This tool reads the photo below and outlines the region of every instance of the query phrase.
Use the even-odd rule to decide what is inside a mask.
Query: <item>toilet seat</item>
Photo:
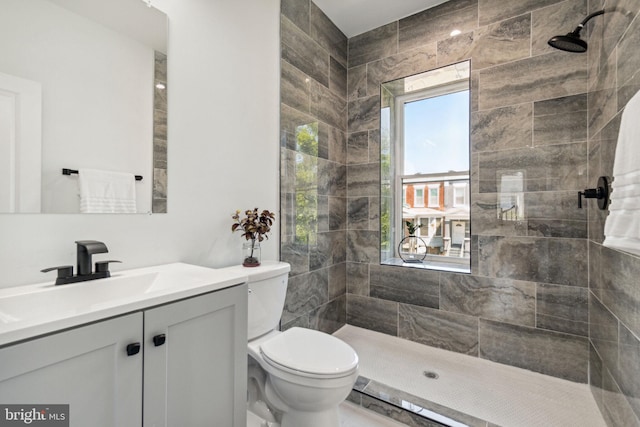
[[[358,357],[355,351],[346,343],[328,334],[313,330],[302,328],[294,327],[273,337],[260,345],[260,351],[265,361],[274,368],[297,375],[313,378],[337,378],[349,376],[358,369]]]

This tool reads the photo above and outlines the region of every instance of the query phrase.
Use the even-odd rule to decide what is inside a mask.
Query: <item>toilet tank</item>
[[[284,306],[290,268],[288,263],[273,261],[263,261],[259,267],[247,267],[237,266],[231,268],[241,268],[248,277],[248,340],[254,339],[278,328]]]

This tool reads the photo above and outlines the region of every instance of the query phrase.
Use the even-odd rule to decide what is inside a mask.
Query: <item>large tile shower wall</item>
[[[605,215],[587,200],[585,209],[577,209],[577,192],[595,186],[598,175],[611,175],[621,109],[640,84],[640,29],[638,0],[454,0],[347,40],[310,0],[282,0],[281,52],[281,171],[282,259],[293,264],[282,327],[299,325],[332,332],[345,322],[434,346],[579,382],[588,382],[609,426],[639,426],[640,406],[640,259],[602,246]],[[472,62],[472,275],[379,265],[379,83],[469,58]],[[524,217],[517,221],[499,220],[497,213],[502,173],[523,172]],[[605,6],[616,11],[590,21],[582,35],[589,36],[589,53],[577,55],[551,49],[546,43],[550,36],[570,32],[584,16]],[[463,32],[451,38],[454,28]]]
[[[590,383],[593,394],[608,426],[640,426],[640,258],[602,246],[606,211],[598,210],[594,205],[589,206],[589,269]],[[628,101],[640,88],[640,3],[636,0],[590,1],[590,12],[605,8],[608,12],[595,22],[589,38],[589,81],[588,104],[589,146],[588,170],[589,180],[592,185],[600,175],[612,176],[616,145],[622,111]]]
[[[579,382],[588,382],[588,277],[587,210],[577,208],[577,192],[588,186],[587,173],[587,57],[550,49],[546,42],[552,35],[570,32],[587,13],[588,0],[453,0],[349,39],[347,169],[347,323],[442,348]],[[470,58],[472,66],[471,166],[472,192],[472,275],[379,265],[379,234],[377,217],[379,209],[378,111],[380,83]],[[522,174],[524,218],[514,221],[501,220],[497,215],[502,175]],[[452,38],[453,29],[462,31]]]
[[[331,333],[345,324],[346,316],[346,143],[347,38],[314,3],[308,0],[281,0],[281,258],[292,265],[284,311],[281,321],[283,329],[294,326],[308,327]]]

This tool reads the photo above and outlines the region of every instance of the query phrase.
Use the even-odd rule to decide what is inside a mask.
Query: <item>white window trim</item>
[[[438,184],[429,184],[428,187],[428,196],[427,200],[428,204],[428,207],[440,207],[440,183],[436,183]],[[433,189],[437,190],[437,192],[435,196],[435,203],[432,197],[431,190],[434,190]]]
[[[395,211],[397,213],[401,213],[407,195],[404,191],[403,184],[410,184],[410,177],[405,176],[399,171],[404,171],[404,104],[410,102],[429,98],[465,90],[470,90],[470,81],[468,77],[455,82],[422,91],[396,97],[396,101],[392,107],[394,110],[394,124],[391,126],[396,130],[397,134],[392,136],[394,149],[394,167],[397,173],[393,175],[392,180],[395,194],[403,194],[400,198],[394,197]],[[399,239],[403,238],[404,226],[402,214],[398,214],[395,219],[392,233]],[[428,255],[428,258],[442,262],[467,266],[467,261],[458,259],[443,258],[436,255]],[[439,207],[440,193],[440,186],[438,183],[438,202],[437,207]],[[444,236],[444,224],[440,225],[442,235],[438,237]],[[434,268],[437,270],[442,268]]]
[[[464,206],[468,205],[467,194],[467,188],[468,184],[466,183],[453,183],[453,206],[455,207]],[[457,195],[460,193],[458,192],[462,192],[463,202],[458,204],[457,199]]]

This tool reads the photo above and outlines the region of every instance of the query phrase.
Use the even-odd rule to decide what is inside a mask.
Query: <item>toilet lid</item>
[[[286,368],[310,374],[332,376],[349,373],[358,367],[358,357],[354,350],[346,343],[328,334],[309,329],[294,327],[268,340],[260,346],[262,354],[271,361]]]

